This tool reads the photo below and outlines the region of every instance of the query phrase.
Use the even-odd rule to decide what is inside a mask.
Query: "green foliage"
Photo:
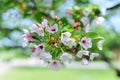
[[[42,68],[31,68],[28,67],[24,68],[19,68],[9,72],[9,73],[6,74],[0,77],[0,80],[42,80],[40,79],[45,80],[49,80],[47,79],[52,80],[88,80],[86,79],[97,80],[95,79],[100,80],[120,80],[116,77],[116,73],[112,70],[108,69],[104,70],[100,69],[96,69],[92,70],[93,69],[86,69],[88,70],[84,69],[63,69],[58,72],[52,71],[48,70],[50,69]],[[101,77],[100,75],[101,73]]]

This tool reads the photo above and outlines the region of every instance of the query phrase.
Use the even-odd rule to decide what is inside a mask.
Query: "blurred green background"
[[[0,80],[41,80],[39,79],[46,80],[75,80],[120,80],[120,28],[120,0],[0,0]],[[22,33],[23,35],[22,29],[30,27],[33,23],[37,22],[41,22],[42,18],[42,17],[46,17],[50,20],[52,20],[55,15],[56,17],[56,14],[59,18],[66,17],[64,18],[68,20],[68,22],[73,23],[73,19],[76,17],[71,17],[68,13],[67,15],[67,10],[74,6],[87,6],[85,5],[99,6],[99,7],[103,13],[103,17],[105,18],[105,22],[103,24],[99,25],[92,25],[93,32],[94,31],[98,33],[105,38],[105,41],[103,51],[100,51],[100,56],[95,59],[93,63],[94,63],[92,68],[90,65],[90,70],[88,67],[82,68],[79,66],[81,68],[66,68],[61,70],[57,72],[52,71],[46,68],[41,68],[40,63],[41,65],[43,64],[39,62],[39,59],[34,59],[30,58],[31,50],[27,48],[22,48]],[[77,64],[72,64],[71,67],[78,66]],[[99,63],[103,67],[100,67],[96,68]],[[97,11],[99,12],[94,15],[99,15],[100,10]],[[78,17],[79,14],[74,15]]]

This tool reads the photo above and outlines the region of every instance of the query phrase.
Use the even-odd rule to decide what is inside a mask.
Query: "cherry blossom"
[[[49,65],[49,68],[52,70],[58,71],[58,69],[59,71],[62,66],[61,63],[57,60],[52,61]]]
[[[86,51],[87,49],[92,47],[92,43],[91,38],[82,37],[81,41],[79,42],[80,46],[82,46]]]
[[[52,61],[52,57],[50,53],[48,52],[44,52],[40,54],[40,58],[45,61],[47,62],[51,62]]]
[[[60,56],[61,63],[62,62],[68,61],[72,60],[72,55],[66,52],[64,53]]]
[[[45,52],[45,49],[43,44],[38,44],[40,45],[35,45],[36,51],[37,53],[41,53]]]
[[[71,47],[76,46],[76,40],[72,38],[69,38],[63,41],[63,43],[64,45],[70,47],[68,48],[73,48]]]
[[[54,24],[53,27],[49,27],[48,29],[48,33],[49,32],[53,34],[58,31],[58,25],[56,24]]]
[[[41,24],[37,23],[36,23],[32,25],[30,29],[31,29],[31,32],[35,32],[36,33],[40,36],[44,36],[44,29]]]
[[[100,40],[97,42],[97,46],[99,50],[100,50],[104,49],[102,47],[103,42],[104,44],[104,40]]]
[[[71,33],[69,32],[65,32],[61,34],[61,41],[64,45],[70,47],[68,48],[73,48],[71,47],[76,46],[76,40],[72,38],[69,37],[71,37]]]
[[[84,57],[82,56],[84,55],[89,56],[89,51],[83,50],[81,50],[77,52],[76,56],[80,58]]]
[[[23,30],[24,33],[23,36],[22,36],[24,41],[23,46],[24,47],[28,46],[30,43],[32,38],[32,34],[30,34],[28,30],[24,29]]]
[[[39,54],[36,50],[36,48],[32,48],[32,52],[31,57],[35,57]]]
[[[65,40],[69,38],[70,38],[71,34],[70,32],[65,32],[61,34],[61,41]]]

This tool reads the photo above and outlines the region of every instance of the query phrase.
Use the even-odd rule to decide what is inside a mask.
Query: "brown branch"
[[[119,3],[114,6],[106,9],[108,10],[112,10],[120,7],[120,3]]]

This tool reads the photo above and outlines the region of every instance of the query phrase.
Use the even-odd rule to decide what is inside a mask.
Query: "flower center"
[[[39,24],[35,23],[35,25],[38,27],[36,28],[40,27]]]
[[[56,31],[56,29],[52,29],[52,31]]]
[[[40,49],[44,49],[43,48],[42,44],[41,46],[39,46]]]
[[[81,42],[85,44],[86,42],[86,40],[84,40]]]
[[[56,65],[57,65],[57,61],[54,61],[53,64]]]
[[[32,52],[35,52],[36,49],[34,48],[32,48]]]

